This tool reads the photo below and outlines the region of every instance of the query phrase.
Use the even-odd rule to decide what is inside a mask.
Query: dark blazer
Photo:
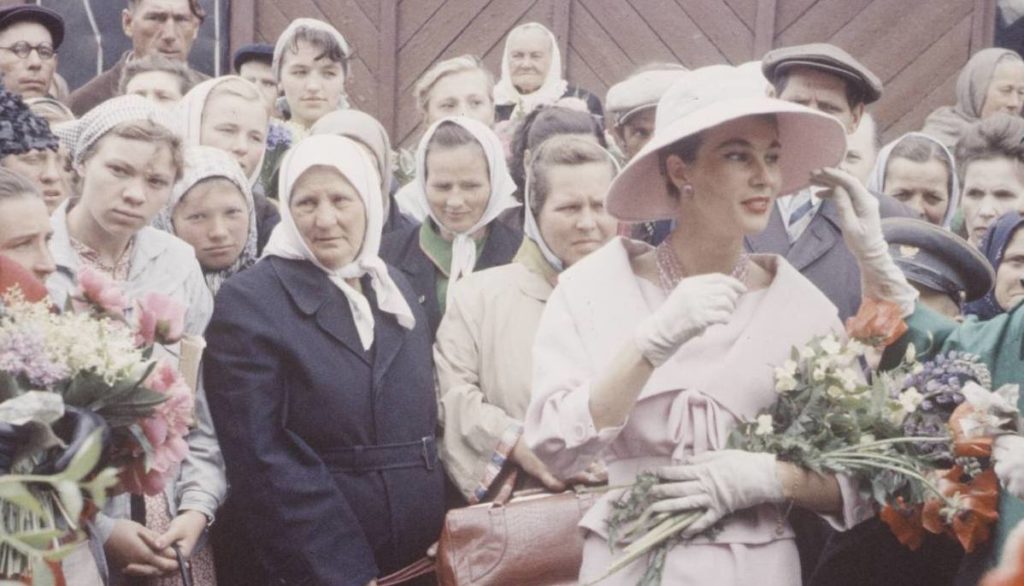
[[[203,365],[204,381],[225,460],[233,498],[255,547],[246,562],[260,560],[269,582],[281,584],[320,584],[361,586],[419,559],[439,536],[444,516],[443,474],[434,443],[437,413],[430,338],[425,319],[406,280],[391,270],[405,298],[410,301],[418,325],[412,330],[403,329],[391,315],[379,312],[367,277],[362,286],[375,312],[375,342],[370,351],[362,350],[347,299],[312,263],[270,257],[225,283],[220,291],[206,337],[208,345]]]
[[[781,214],[777,206],[773,206],[768,225],[762,233],[745,238],[745,248],[750,252],[779,254],[819,288],[838,307],[840,319],[844,321],[858,312],[861,300],[860,272],[856,260],[843,241],[839,218],[839,212],[833,201],[825,199],[799,239],[791,245]],[[891,197],[877,194],[881,205],[881,217],[916,217],[911,210]]]
[[[437,292],[437,278],[440,272],[420,246],[419,239],[420,224],[384,235],[379,255],[388,264],[398,269],[408,279],[416,293],[416,300],[426,313],[432,337],[436,331],[442,317]],[[494,221],[489,224],[487,240],[476,261],[474,272],[510,263],[515,256],[522,242],[523,234],[498,221]]]

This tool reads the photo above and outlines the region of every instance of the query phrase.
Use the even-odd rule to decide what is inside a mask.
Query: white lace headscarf
[[[495,105],[515,105],[513,117],[524,116],[540,105],[552,105],[564,96],[568,83],[562,76],[562,61],[557,39],[551,31],[539,23],[533,22],[517,26],[508,34],[504,48],[501,69],[501,76],[494,89]],[[545,31],[550,41],[551,51],[550,66],[544,81],[540,88],[530,94],[521,94],[512,82],[511,71],[509,42],[519,31],[534,29]]]
[[[374,163],[359,145],[350,139],[334,135],[315,135],[303,139],[289,150],[282,161],[279,176],[279,187],[281,222],[276,226],[262,255],[310,262],[326,273],[330,280],[346,296],[362,346],[367,350],[372,347],[374,339],[374,318],[369,301],[359,290],[348,284],[347,280],[369,275],[380,311],[394,315],[400,325],[407,329],[415,328],[415,318],[409,305],[389,274],[387,267],[378,255],[384,218],[381,191]],[[341,173],[357,191],[365,207],[366,227],[362,244],[356,256],[349,264],[337,269],[330,269],[319,262],[304,240],[289,209],[292,192],[299,178],[308,170],[319,166],[329,167]]]
[[[457,124],[471,134],[482,149],[489,169],[490,195],[484,211],[477,223],[464,232],[455,233],[452,245],[452,259],[448,274],[451,283],[472,272],[476,262],[476,247],[472,235],[497,218],[504,210],[520,205],[512,195],[518,189],[508,170],[501,141],[489,127],[474,119],[461,116],[444,118],[437,121],[428,128],[421,140],[416,155],[416,178],[413,184],[414,198],[427,210],[430,217],[439,228],[445,228],[430,206],[426,194],[426,183],[427,177],[426,158],[431,139],[439,127],[444,124]],[[449,297],[454,288],[448,287]]]

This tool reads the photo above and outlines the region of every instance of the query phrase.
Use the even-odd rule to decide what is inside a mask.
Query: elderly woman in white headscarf
[[[178,104],[178,114],[183,124],[183,136],[186,147],[202,145],[219,149],[234,157],[244,173],[253,195],[257,224],[257,252],[262,252],[271,232],[281,218],[276,208],[263,193],[265,186],[259,184],[267,150],[267,139],[270,120],[262,101],[260,90],[249,81],[237,76],[224,76],[202,82],[190,90]]]
[[[881,149],[865,186],[872,192],[888,195],[900,201],[916,212],[923,219],[933,224],[949,229],[959,207],[961,193],[954,156],[940,141],[924,133],[915,132],[905,134]]]
[[[512,263],[471,274],[454,286],[451,302],[436,335],[435,353],[444,428],[440,454],[450,478],[466,501],[473,503],[494,497],[500,472],[514,468],[522,485],[543,485],[552,490],[563,490],[562,481],[550,473],[521,438],[523,420],[531,393],[531,352],[539,320],[560,273],[612,239],[618,223],[604,208],[605,195],[617,168],[612,156],[591,140],[577,136],[556,136],[540,144],[531,160],[526,187],[526,236]]]
[[[589,111],[596,116],[604,116],[600,99],[588,91],[569,84],[563,77],[562,61],[557,39],[551,31],[539,23],[532,22],[517,26],[508,35],[503,53],[501,77],[494,89],[497,121],[522,118],[541,105],[551,105],[563,100],[572,101],[581,100]]]
[[[266,579],[291,583],[365,584],[399,569],[422,557],[438,535],[443,518],[443,474],[437,462],[434,432],[437,412],[427,322],[408,283],[377,256],[383,218],[379,183],[372,161],[355,142],[338,136],[320,135],[305,139],[290,150],[281,167],[282,218],[260,263],[227,282],[221,289],[207,336],[209,345],[203,371],[236,502]]]
[[[227,278],[255,263],[257,259],[256,241],[257,225],[252,195],[248,181],[235,160],[219,149],[202,146],[194,146],[185,148],[183,177],[175,185],[168,203],[153,221],[153,226],[178,236],[193,247],[211,292],[215,295]]]
[[[451,293],[449,284],[474,271],[506,264],[512,260],[521,243],[522,234],[496,220],[503,210],[519,205],[513,197],[516,186],[508,171],[500,139],[484,123],[465,117],[452,117],[438,120],[427,130],[420,142],[416,156],[415,200],[425,211],[426,219],[418,226],[390,234],[384,239],[381,256],[404,273],[413,285],[426,312],[431,332],[436,330]]]

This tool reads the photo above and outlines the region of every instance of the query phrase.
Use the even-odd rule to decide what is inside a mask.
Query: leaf
[[[76,523],[81,514],[84,502],[79,485],[75,482],[67,480],[61,480],[53,484],[58,493],[61,501],[69,518]]]
[[[7,477],[5,478],[0,478],[0,499],[5,500],[19,507],[42,517],[45,514],[41,505],[28,489],[25,484],[13,477]]]
[[[39,529],[41,530],[28,531],[13,533],[11,536],[36,549],[44,550],[50,547],[55,540],[63,536],[66,532],[56,529]]]
[[[109,491],[119,484],[119,473],[118,469],[110,467],[101,471],[90,481],[81,486],[87,492],[97,508],[102,509],[108,498]]]
[[[61,475],[61,477],[72,481],[80,481],[91,473],[97,465],[102,455],[102,440],[103,428],[98,428],[91,433],[81,445],[78,451],[73,457],[67,467]]]

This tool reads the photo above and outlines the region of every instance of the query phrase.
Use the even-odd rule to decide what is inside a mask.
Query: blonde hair
[[[493,90],[495,83],[494,76],[478,57],[467,54],[439,62],[426,71],[417,82],[413,89],[417,107],[421,115],[425,117],[428,110],[430,95],[435,85],[443,78],[454,74],[471,71],[479,71],[484,74],[488,89],[486,94],[493,104]]]

